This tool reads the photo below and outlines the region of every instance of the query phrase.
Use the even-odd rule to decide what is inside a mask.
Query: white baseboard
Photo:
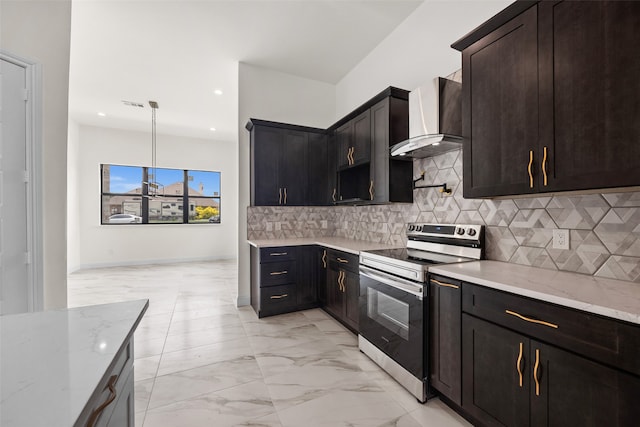
[[[240,294],[237,298],[237,306],[239,307],[246,306],[250,305],[251,300],[250,296],[240,296]]]
[[[103,263],[81,264],[72,270],[67,272],[69,274],[81,270],[98,268],[121,267],[141,265],[168,264],[199,262],[226,261],[238,260],[234,257],[201,257],[203,258],[167,259],[143,260],[126,261]]]

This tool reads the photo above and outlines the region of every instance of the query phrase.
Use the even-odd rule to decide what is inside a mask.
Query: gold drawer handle
[[[540,320],[530,318],[522,315],[516,312],[509,310],[505,310],[506,313],[513,316],[520,318],[522,320],[532,323],[538,324],[557,329],[559,328],[559,326],[555,324],[548,322]]]
[[[523,388],[523,375],[521,365],[521,363],[523,359],[523,342],[519,343],[519,353],[516,365],[518,374],[519,374],[519,386]]]
[[[115,388],[116,383],[119,375],[112,375],[107,383],[107,387],[110,393],[106,401],[96,408],[91,414],[87,422],[86,427],[94,427],[97,420],[100,415],[108,405],[112,403],[116,399],[117,395]]]
[[[540,365],[539,354],[539,349],[536,349],[536,359],[534,369],[534,374],[533,372],[534,379],[536,386],[536,396],[540,396],[540,388],[539,375],[538,377]]]
[[[337,189],[335,187],[333,190],[332,197],[332,201],[335,202],[337,201],[336,198]]]
[[[279,188],[279,205],[283,204],[282,203],[282,188]]]
[[[287,190],[285,186],[284,191],[284,205],[288,204],[287,203]]]
[[[288,294],[283,294],[281,295],[274,295],[269,298],[271,299],[280,299],[288,297]]]
[[[283,256],[287,255],[287,252],[281,252],[277,253],[271,253],[270,256]]]
[[[533,152],[531,149],[529,152],[530,157],[529,158],[528,169],[527,167],[529,177],[530,187],[531,188],[535,187],[534,186],[533,176],[532,172],[533,156]]]
[[[289,272],[285,270],[283,271],[281,271],[271,272],[270,275],[273,276],[286,274]]]
[[[441,282],[435,279],[431,279],[431,281],[443,287],[448,287],[456,289],[459,289],[459,286],[456,285],[443,282]]]
[[[543,148],[542,173],[543,171],[543,185],[547,187],[547,181],[548,179],[546,170],[547,156],[547,148],[545,145]]]
[[[327,264],[326,260],[327,254],[326,248],[324,251],[323,249],[323,254],[322,258],[323,268],[327,269]]]
[[[340,258],[341,257],[337,257],[337,261],[341,263],[347,263],[350,261]]]
[[[370,200],[374,200],[374,182],[375,181],[371,180],[369,190]]]

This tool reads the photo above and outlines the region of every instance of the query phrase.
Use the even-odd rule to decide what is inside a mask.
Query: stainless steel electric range
[[[477,260],[484,258],[484,226],[455,224],[408,224],[407,229],[407,244],[405,248],[365,251],[360,253],[359,348],[422,402],[428,398],[428,293],[427,278],[429,266]]]

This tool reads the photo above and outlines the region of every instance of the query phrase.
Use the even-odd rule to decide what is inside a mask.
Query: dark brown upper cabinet
[[[344,118],[329,129],[330,134],[335,138],[337,152],[336,185],[336,203],[355,204],[402,202],[411,203],[413,199],[412,184],[412,162],[408,159],[391,158],[388,151],[391,146],[408,138],[408,92],[397,88],[388,88]]]
[[[256,206],[273,206],[286,205],[291,206],[324,205],[329,203],[331,195],[328,180],[328,155],[325,130],[252,119],[245,126],[251,133],[251,205]]]
[[[408,138],[408,91],[389,87],[326,130],[264,120],[250,119],[245,128],[251,132],[251,206],[316,206],[338,204],[359,204],[400,202],[411,203],[413,199],[412,182],[412,160],[389,157],[389,147]]]
[[[622,187],[639,185],[640,131],[640,58],[633,49],[640,41],[640,1],[518,1],[451,46],[462,52],[463,83],[464,197],[478,197]]]

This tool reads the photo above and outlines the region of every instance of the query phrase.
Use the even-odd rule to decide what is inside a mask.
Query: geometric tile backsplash
[[[424,170],[426,179],[419,183],[426,185],[446,183],[453,195],[444,195],[437,189],[414,189],[414,203],[366,206],[312,207],[248,207],[248,239],[263,239],[295,237],[322,237],[335,236],[386,243],[399,246],[406,245],[405,226],[411,222],[459,223],[486,225],[486,258],[495,260],[612,278],[640,283],[640,192],[631,192],[579,195],[563,195],[508,199],[462,199],[462,154],[460,149],[434,157],[414,160],[414,178],[419,177]],[[552,232],[554,228],[570,229],[570,250],[552,249]]]

